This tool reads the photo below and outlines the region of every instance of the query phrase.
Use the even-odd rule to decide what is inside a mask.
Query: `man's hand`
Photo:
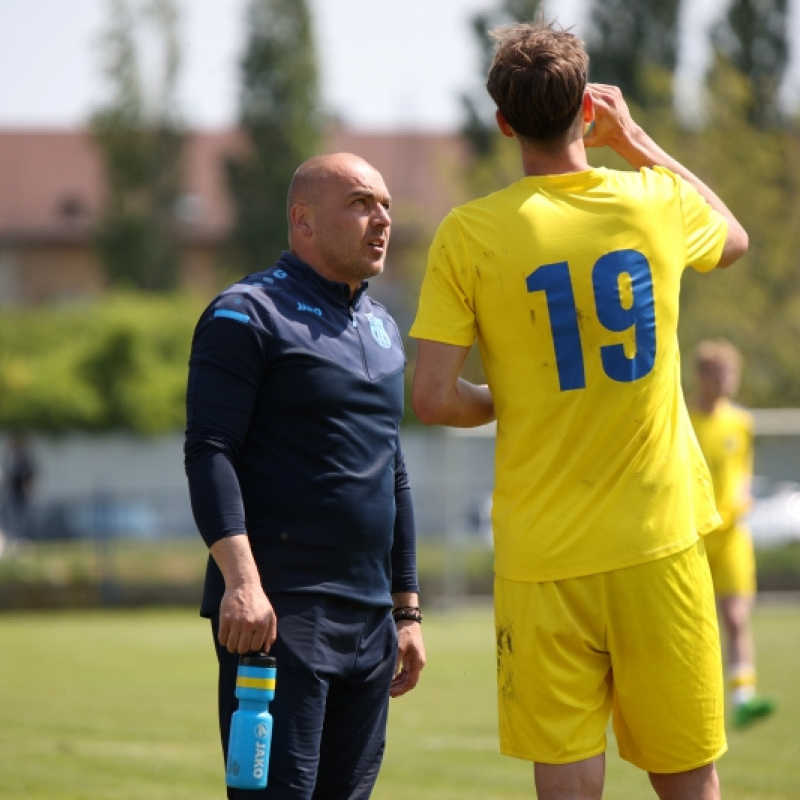
[[[250,652],[269,651],[277,635],[277,619],[273,608],[259,583],[240,585],[226,590],[220,605],[219,641],[229,652],[242,654]]]
[[[397,668],[390,687],[390,697],[395,698],[401,696],[415,687],[418,682],[422,668],[426,665],[426,659],[420,623],[407,620],[397,621],[398,643],[398,651]]]
[[[642,135],[642,131],[632,118],[630,111],[620,89],[612,85],[589,83],[586,89],[591,98],[594,112],[594,124],[591,130],[584,138],[585,147],[598,147],[607,146],[616,151],[626,150],[635,138]]]
[[[274,610],[262,588],[259,575],[246,533],[220,539],[211,546],[210,551],[224,577],[226,589],[220,607],[219,641],[229,652],[242,654],[255,651],[268,651],[277,636],[277,621]]]

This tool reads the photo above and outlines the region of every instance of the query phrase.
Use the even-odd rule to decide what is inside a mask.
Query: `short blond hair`
[[[697,345],[694,351],[695,366],[699,369],[706,366],[716,365],[729,366],[741,370],[742,364],[742,357],[739,350],[725,338],[703,340]]]

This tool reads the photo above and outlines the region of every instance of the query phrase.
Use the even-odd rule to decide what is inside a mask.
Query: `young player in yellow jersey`
[[[680,384],[677,328],[680,279],[687,264],[700,272],[730,265],[747,251],[747,235],[720,198],[667,154],[633,120],[618,88],[586,83],[588,58],[581,40],[553,25],[522,24],[495,32],[497,46],[487,82],[500,130],[519,144],[524,177],[502,190],[453,210],[442,223],[431,246],[412,336],[419,340],[412,396],[413,408],[423,423],[470,427],[497,419],[496,472],[493,513],[500,734],[502,752],[532,761],[539,800],[594,800],[603,792],[607,721],[612,715],[620,754],[647,772],[661,800],[717,800],[720,795],[714,762],[725,750],[721,656],[711,577],[700,537],[719,525],[708,471],[692,431]],[[584,146],[609,146],[630,164],[632,171],[592,169]],[[473,342],[477,341],[489,385],[473,385],[459,376]]]
[[[725,340],[708,340],[700,343],[695,350],[696,395],[690,409],[692,423],[712,477],[717,508],[722,519],[721,527],[706,537],[705,543],[720,615],[727,637],[727,668],[733,724],[740,728],[771,714],[775,708],[775,700],[756,694],[755,652],[750,623],[751,610],[756,587],[755,559],[752,540],[743,519],[751,504],[750,492],[753,460],[753,423],[750,413],[730,401],[738,393],[741,371],[741,358],[738,350]]]

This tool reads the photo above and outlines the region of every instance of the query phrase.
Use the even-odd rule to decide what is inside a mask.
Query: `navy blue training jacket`
[[[265,592],[318,592],[375,605],[391,605],[391,592],[417,591],[414,520],[408,478],[399,440],[399,427],[403,409],[403,376],[406,359],[397,326],[384,308],[365,294],[366,281],[351,300],[349,285],[327,280],[295,256],[285,252],[273,268],[248,276],[219,295],[202,314],[193,337],[188,386],[185,462],[194,516],[200,532],[208,546],[223,537],[247,531]],[[201,612],[207,616],[218,611],[225,585],[217,565],[210,557]]]

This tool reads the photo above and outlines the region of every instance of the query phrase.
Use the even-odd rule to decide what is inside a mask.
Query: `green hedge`
[[[188,361],[192,333],[204,302],[195,296],[114,293],[96,302],[52,309],[24,309],[4,312],[0,317],[0,428],[56,433],[78,430],[122,430],[152,434],[183,427],[185,414],[184,403]]]

